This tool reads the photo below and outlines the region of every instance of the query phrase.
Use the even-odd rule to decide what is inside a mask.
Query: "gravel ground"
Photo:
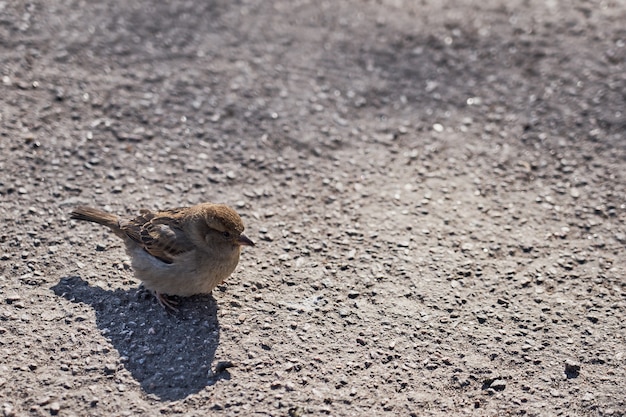
[[[626,180],[626,3],[620,0],[402,1],[154,1],[0,1],[0,218],[0,416],[238,415],[243,416],[458,416],[626,416]],[[182,299],[180,313],[168,314],[138,285],[120,241],[101,227],[68,220],[70,209],[83,203],[122,214],[205,202],[224,202],[238,209],[256,246],[245,250],[234,276],[210,295]]]

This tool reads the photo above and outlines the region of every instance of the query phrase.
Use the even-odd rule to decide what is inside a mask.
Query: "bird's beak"
[[[248,237],[243,234],[242,234],[237,238],[236,243],[241,246],[255,246],[254,242],[249,239]]]

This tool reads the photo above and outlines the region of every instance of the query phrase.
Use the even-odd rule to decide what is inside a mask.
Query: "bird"
[[[106,226],[117,236],[123,239],[135,276],[142,282],[144,287],[152,292],[161,306],[166,310],[177,311],[176,303],[167,296],[178,296],[185,297],[197,294],[207,294],[229,277],[238,264],[242,246],[255,247],[255,243],[245,235],[243,222],[235,210],[224,204],[202,203],[188,207],[182,207],[157,211],[142,209],[136,217],[119,216],[102,210],[84,206],[76,207],[70,214],[71,219],[96,223]]]

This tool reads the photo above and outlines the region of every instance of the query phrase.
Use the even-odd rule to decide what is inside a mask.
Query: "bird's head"
[[[230,246],[238,248],[242,246],[254,246],[254,244],[248,237],[243,234],[244,226],[240,216],[231,208],[225,205],[219,204],[207,204],[201,206],[202,217],[207,226],[204,237],[205,242],[210,246]]]

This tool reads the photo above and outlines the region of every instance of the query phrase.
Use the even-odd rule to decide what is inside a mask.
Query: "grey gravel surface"
[[[63,1],[0,1],[0,311],[0,416],[236,415],[245,416],[505,416],[626,416],[626,28],[626,2],[615,1],[280,1]],[[235,274],[210,295],[181,299],[180,312],[169,315],[138,285],[120,241],[101,227],[68,220],[72,207],[87,204],[122,214],[205,202],[224,202],[238,209],[256,246],[245,250]]]

